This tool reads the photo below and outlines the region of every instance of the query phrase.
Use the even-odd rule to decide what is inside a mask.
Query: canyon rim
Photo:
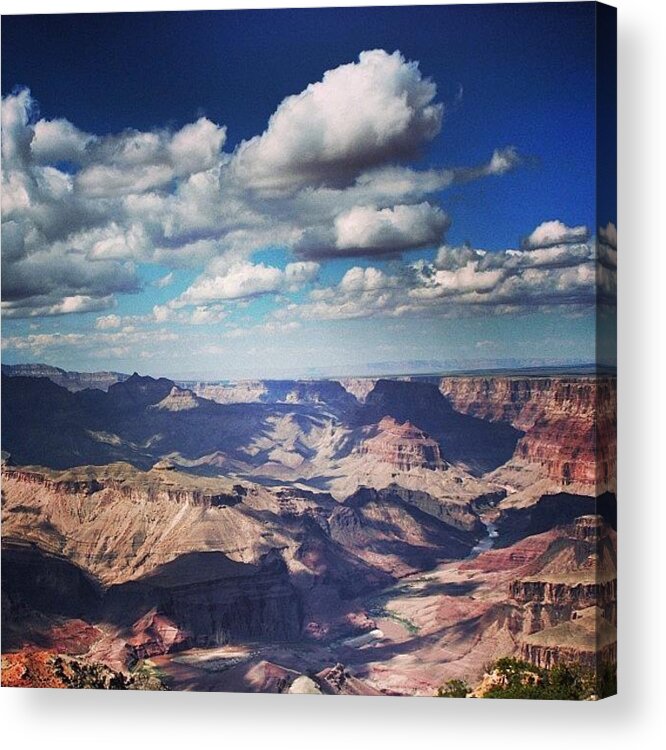
[[[2,686],[28,687],[265,692],[291,694],[595,700],[615,694],[617,660],[615,10],[599,3],[585,3],[21,16],[2,19]]]

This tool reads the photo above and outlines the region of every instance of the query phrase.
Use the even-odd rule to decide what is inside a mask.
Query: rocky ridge
[[[11,377],[23,377],[46,378],[72,392],[88,389],[98,389],[106,392],[110,386],[127,379],[131,376],[124,373],[106,371],[92,372],[82,372],[70,371],[44,364],[28,364],[8,365],[2,364],[2,374]]]

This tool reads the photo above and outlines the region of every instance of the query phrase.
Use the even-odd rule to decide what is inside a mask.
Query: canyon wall
[[[547,377],[461,377],[441,378],[439,388],[457,411],[495,422],[506,422],[525,433],[516,446],[513,460],[539,466],[547,477],[564,487],[575,484],[596,488],[597,493],[613,488],[616,468],[616,380],[608,377],[551,378]]]

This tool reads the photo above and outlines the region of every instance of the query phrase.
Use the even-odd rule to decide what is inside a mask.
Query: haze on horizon
[[[616,235],[610,216],[595,228],[594,177],[586,171],[594,161],[594,50],[577,42],[591,32],[592,8],[571,6],[565,12],[524,7],[519,18],[486,9],[475,25],[455,7],[409,8],[410,23],[400,23],[402,8],[373,8],[300,11],[297,28],[290,13],[113,14],[108,16],[12,17],[3,18],[2,123],[2,362],[46,362],[69,370],[139,372],[175,377],[256,378],[390,374],[471,368],[588,363],[596,359],[595,305],[613,294]],[[122,56],[111,53],[116,38],[128,40]],[[161,46],[166,34],[174,42],[168,51]],[[54,61],[67,59],[67,74]]]

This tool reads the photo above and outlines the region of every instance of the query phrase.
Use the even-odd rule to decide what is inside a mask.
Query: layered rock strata
[[[615,411],[616,389],[615,379],[607,377],[552,378],[474,377],[444,377],[439,384],[440,390],[458,411],[495,422],[507,422],[525,433],[516,446],[514,458],[540,467],[545,475],[565,487],[574,484],[594,486],[601,492],[612,486],[616,468],[616,416]]]
[[[364,440],[358,448],[358,452],[362,455],[368,455],[388,464],[399,471],[409,471],[415,468],[425,468],[433,470],[444,469],[446,465],[442,458],[438,443],[408,421],[401,424],[391,417],[384,417],[377,426],[376,434]]]

